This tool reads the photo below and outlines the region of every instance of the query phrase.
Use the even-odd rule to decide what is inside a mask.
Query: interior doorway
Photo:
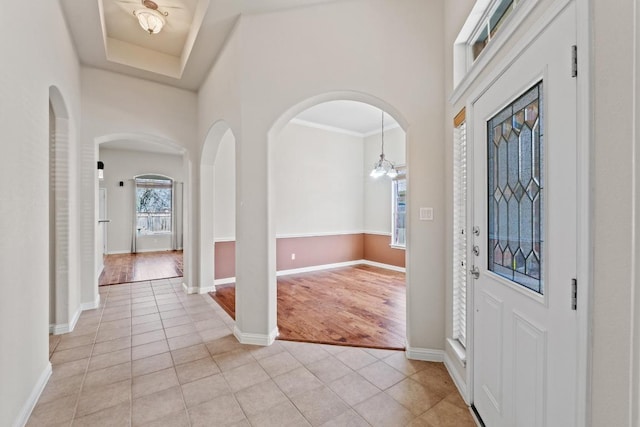
[[[100,286],[123,283],[179,277],[184,275],[183,245],[184,213],[183,184],[186,178],[185,149],[172,142],[140,135],[114,135],[103,139],[98,145],[99,160],[103,169],[103,179],[99,180],[97,192],[99,226],[96,250],[99,256],[98,282]]]
[[[406,134],[394,117],[382,109],[369,103],[344,98],[317,103],[300,111],[270,139],[271,178],[274,185],[274,212],[276,237],[277,304],[279,339],[380,348],[403,349],[406,341],[406,284],[404,272],[406,255]]]

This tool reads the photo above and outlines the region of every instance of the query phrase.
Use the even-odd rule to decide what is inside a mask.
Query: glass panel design
[[[542,82],[540,82],[488,121],[487,125],[488,171],[488,239],[489,270],[536,292],[543,294],[542,258],[544,229],[543,212],[544,206],[543,147],[543,103]]]

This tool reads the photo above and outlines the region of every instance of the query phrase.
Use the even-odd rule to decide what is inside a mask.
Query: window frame
[[[492,37],[492,42],[485,47],[474,61],[472,46],[487,20],[494,11],[496,6],[501,0],[477,0],[469,14],[453,45],[453,58],[454,62],[453,75],[454,90],[449,101],[453,104],[457,103],[490,63],[498,52],[518,29],[540,0],[518,0],[518,5],[512,12],[501,26],[499,31]]]
[[[453,250],[452,257],[452,332],[451,341],[459,357],[464,361],[464,351],[467,346],[467,322],[468,266],[467,217],[468,202],[467,173],[467,127],[465,113],[463,108],[454,119],[452,168],[453,172],[453,197],[452,246]]]
[[[406,232],[407,228],[406,223],[406,191],[407,193],[406,184],[407,180],[406,175],[406,166],[397,166],[398,175],[391,179],[391,232],[390,247],[392,248],[406,250]],[[402,213],[404,216],[404,243],[397,243],[398,239],[396,225],[396,217],[398,214],[397,186],[400,181],[405,181],[404,210]]]
[[[134,209],[134,214],[136,217],[136,225],[138,225],[140,220],[139,214],[159,214],[164,212],[141,212],[139,209],[139,202],[140,198],[138,192],[138,188],[167,188],[170,192],[170,198],[169,219],[164,223],[168,225],[169,229],[149,231],[148,229],[137,226],[137,233],[142,236],[166,235],[170,235],[173,233],[174,207],[175,200],[174,199],[174,180],[171,178],[163,175],[153,174],[145,174],[134,177],[134,183],[135,199],[136,203]],[[161,181],[165,181],[169,184],[160,184]],[[154,185],[151,181],[155,181],[159,184]],[[148,185],[144,185],[146,180]]]
[[[483,17],[479,21],[467,44],[468,54],[470,59],[470,63],[473,64],[491,44],[497,35],[502,33],[502,29],[507,25],[515,13],[525,0],[492,0],[485,10]],[[482,37],[486,30],[486,42],[476,55],[475,46]],[[498,21],[492,26],[492,21],[499,9],[507,3],[502,15]]]

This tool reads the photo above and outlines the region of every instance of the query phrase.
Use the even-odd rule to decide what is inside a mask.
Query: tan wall
[[[321,265],[351,261],[362,259],[363,255],[363,234],[347,234],[345,235],[338,235],[290,238],[283,238],[277,239],[276,248],[276,267],[278,271]],[[290,259],[292,254],[295,254],[295,260]]]
[[[219,242],[215,243],[215,256],[214,260],[215,264],[215,279],[229,278],[235,276],[235,241],[228,242]]]
[[[364,234],[364,254],[363,259],[399,267],[405,267],[405,250],[401,249],[393,248],[390,245],[390,236],[370,234]]]
[[[363,259],[399,267],[405,267],[405,250],[389,247],[390,236],[357,233],[357,234],[285,238],[277,239],[277,271],[301,268],[359,260]],[[230,242],[219,242],[215,244],[215,279],[235,277],[235,242]],[[291,260],[291,254],[295,254],[295,260]]]

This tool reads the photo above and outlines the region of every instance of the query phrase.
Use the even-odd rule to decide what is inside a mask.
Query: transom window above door
[[[476,33],[473,37],[470,45],[473,59],[475,61],[488,44],[489,44],[514,10],[524,0],[496,0],[493,5],[488,8],[489,14],[482,20]]]

